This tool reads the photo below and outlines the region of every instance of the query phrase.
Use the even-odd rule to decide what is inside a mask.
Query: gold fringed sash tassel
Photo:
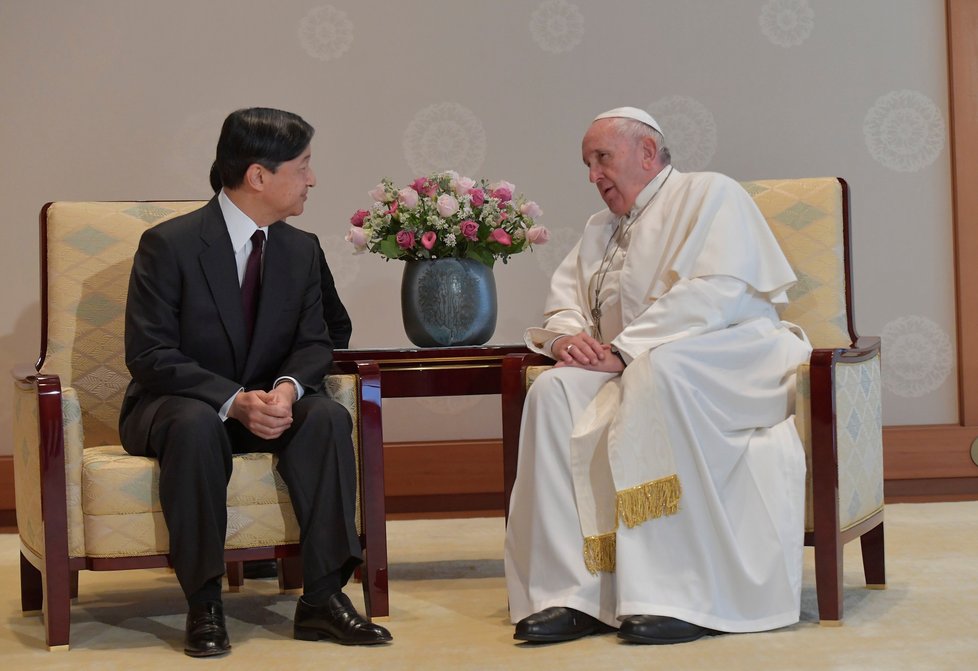
[[[615,530],[617,530],[619,517],[630,529],[648,520],[678,513],[681,496],[681,486],[677,475],[673,474],[669,476],[652,481],[618,492],[616,498]],[[606,572],[613,573],[616,567],[616,531],[604,534],[588,536],[584,538],[584,559],[586,567],[590,573]]]
[[[678,512],[681,495],[681,487],[677,474],[668,476],[617,492],[616,501],[616,524],[619,517],[625,523],[627,527],[632,528],[649,520]]]
[[[614,572],[616,561],[616,536],[615,532],[605,534],[585,537],[584,542],[584,558],[586,567],[592,575],[601,572]]]

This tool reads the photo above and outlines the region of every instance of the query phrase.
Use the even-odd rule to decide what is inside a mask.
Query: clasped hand
[[[279,437],[293,424],[292,406],[297,396],[294,386],[288,382],[283,382],[268,392],[260,390],[244,391],[237,394],[228,413],[228,417],[235,419],[255,435],[266,440],[271,440]]]
[[[557,367],[572,366],[600,372],[620,372],[624,370],[624,364],[619,358],[611,353],[611,346],[600,342],[583,331],[575,335],[559,338],[554,344],[552,348]]]

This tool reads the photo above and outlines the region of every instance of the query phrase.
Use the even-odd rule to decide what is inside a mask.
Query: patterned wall
[[[0,3],[0,144],[6,151],[0,188],[8,239],[1,252],[9,280],[0,287],[0,363],[5,368],[36,357],[38,334],[37,211],[48,200],[199,198],[209,196],[206,177],[220,123],[229,110],[265,104],[299,112],[317,127],[313,161],[320,181],[297,224],[319,234],[354,321],[353,347],[408,346],[399,317],[400,264],[371,255],[354,256],[344,238],[352,212],[371,203],[367,193],[383,176],[402,186],[423,173],[450,168],[475,178],[506,179],[542,206],[551,241],[494,269],[501,308],[494,343],[517,342],[526,326],[538,322],[549,275],[575,241],[588,214],[602,207],[580,161],[580,138],[593,115],[626,103],[647,108],[663,126],[678,169],[722,171],[738,179],[841,175],[852,185],[857,323],[861,333],[883,335],[884,421],[888,424],[942,423],[956,421],[954,318],[944,5],[941,0],[461,0],[327,0],[131,2],[35,0]],[[388,438],[398,440],[498,436],[498,401],[480,398],[385,403]],[[9,453],[10,389],[0,388],[0,453]]]

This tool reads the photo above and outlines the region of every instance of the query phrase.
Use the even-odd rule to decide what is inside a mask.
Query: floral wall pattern
[[[588,215],[603,207],[580,161],[580,138],[594,114],[624,104],[645,107],[663,126],[678,170],[718,170],[739,179],[833,175],[845,177],[852,191],[855,302],[860,333],[884,336],[885,424],[949,423],[957,419],[945,24],[943,0],[614,0],[453,0],[327,0],[280,0],[275,3],[179,0],[160,3],[31,1],[0,3],[0,144],[7,152],[0,183],[7,241],[1,254],[10,281],[0,284],[0,368],[36,359],[39,335],[37,212],[50,200],[192,199],[209,197],[207,175],[221,121],[230,110],[256,104],[298,111],[317,128],[312,161],[319,180],[297,225],[318,234],[354,323],[353,347],[407,347],[398,305],[401,264],[371,254],[355,256],[344,238],[352,215],[383,176],[400,185],[435,170],[453,169],[476,179],[507,180],[540,204],[550,241],[495,267],[500,312],[493,343],[513,343],[540,318],[549,276],[574,244]],[[385,403],[385,434],[390,441],[498,437],[497,397]],[[9,454],[10,388],[0,388],[0,454]]]

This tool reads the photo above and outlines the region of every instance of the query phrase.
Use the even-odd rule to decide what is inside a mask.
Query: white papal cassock
[[[667,167],[641,193],[630,215],[621,220],[606,210],[590,218],[581,240],[554,274],[544,327],[527,330],[527,346],[545,354],[557,335],[594,331],[621,351],[628,365],[621,376],[567,367],[548,369],[530,388],[524,412],[518,467],[507,530],[505,564],[511,617],[514,622],[550,606],[574,607],[616,627],[618,619],[638,614],[665,615],[724,632],[771,630],[799,619],[804,517],[805,456],[793,422],[795,368],[809,357],[811,347],[797,326],[780,321],[776,308],[796,278],[752,199],[735,181],[714,173],[684,174]]]

